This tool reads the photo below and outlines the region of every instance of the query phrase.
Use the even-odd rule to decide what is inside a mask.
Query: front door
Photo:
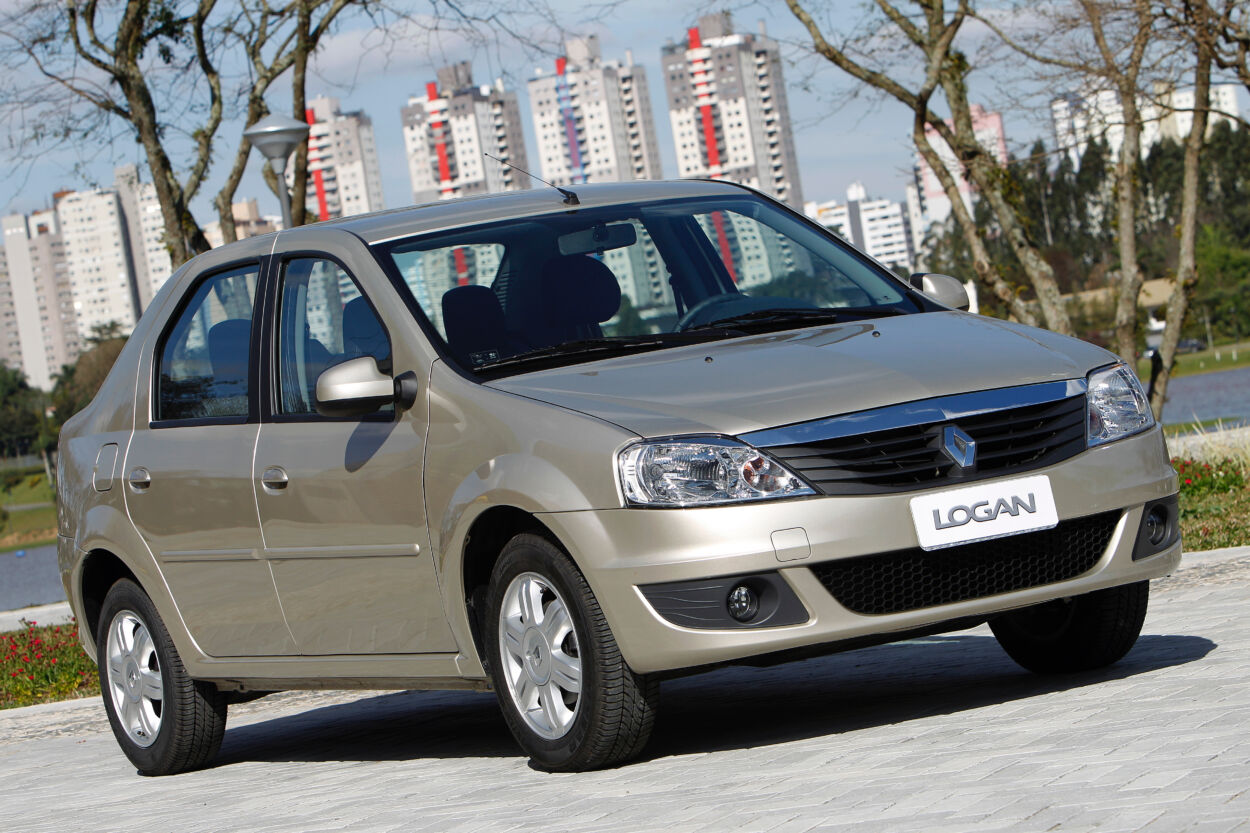
[[[286,618],[301,655],[388,654],[456,651],[456,644],[444,616],[427,534],[421,483],[426,410],[419,406],[396,417],[393,407],[361,419],[332,419],[319,416],[312,405],[316,379],[324,369],[352,358],[372,356],[384,372],[394,373],[408,368],[393,368],[391,342],[381,321],[353,278],[329,258],[295,257],[283,261],[279,273],[269,395],[272,414],[261,427],[253,469],[263,540]]]
[[[156,559],[189,632],[204,652],[217,657],[295,654],[295,645],[284,621],[257,524],[252,477],[252,456],[259,429],[251,354],[252,331],[259,265],[250,264],[215,273],[200,281],[153,347],[150,419],[139,419],[124,460],[124,486],[129,514]]]

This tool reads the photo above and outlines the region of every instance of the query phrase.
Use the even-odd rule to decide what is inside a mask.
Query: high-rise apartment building
[[[127,227],[123,216],[121,200],[115,190],[96,189],[56,195],[56,213],[62,237],[79,333],[85,339],[99,326],[116,322],[128,334],[136,322],[139,303],[137,287],[134,282]]]
[[[762,32],[754,35],[733,32],[730,14],[726,12],[700,17],[697,27],[689,28],[685,42],[664,45],[661,56],[680,177],[724,178],[746,184],[799,208],[803,202],[779,45]]]
[[[1051,112],[1055,146],[1069,155],[1073,165],[1078,165],[1090,141],[1101,138],[1107,142],[1112,158],[1117,159],[1124,140],[1125,116],[1118,96],[1113,90],[1096,90],[1084,93],[1069,93],[1051,100]],[[1137,105],[1142,122],[1140,145],[1143,155],[1157,142],[1165,138],[1179,142],[1188,136],[1193,122],[1194,92],[1193,88],[1176,88],[1163,83],[1155,84],[1152,97],[1139,96]],[[1216,84],[1211,87],[1208,132],[1221,121],[1236,125],[1238,117],[1237,84]]]
[[[53,375],[77,358],[80,345],[77,316],[57,214],[49,209],[29,216],[11,215],[0,220],[4,235],[3,250],[5,273],[0,282],[0,360],[23,371],[32,386],[50,391]]]
[[[883,199],[868,200],[864,185],[855,182],[847,190],[847,201],[843,205],[833,201],[818,204],[813,202],[805,204],[805,213],[878,261],[901,272],[910,272],[914,259],[909,219],[902,204]]]
[[[260,215],[257,200],[253,198],[238,202],[232,203],[232,216],[235,228],[236,241],[276,231],[281,225],[278,217],[267,217]],[[219,220],[214,220],[204,225],[204,233],[210,245],[215,248],[224,244],[224,238]]]
[[[914,172],[920,211],[926,226],[933,223],[945,221],[952,211],[952,204],[935,172],[917,152]],[[971,105],[971,118],[977,143],[993,155],[1000,165],[1006,165],[1008,159],[1003,120],[1000,113],[987,111],[979,105]],[[966,206],[971,212],[974,187],[964,176],[963,168],[952,151],[932,125],[926,127],[926,136],[938,154],[944,166],[957,183],[959,192]],[[916,232],[922,235],[924,230],[920,229]]]
[[[624,62],[603,62],[597,35],[565,42],[566,55],[556,59],[554,74],[545,74],[540,68],[527,85],[543,177],[557,185],[661,178],[662,173],[648,84],[644,68],[634,64],[631,51],[627,51]]]
[[[168,248],[165,244],[165,231],[163,213],[153,184],[140,182],[138,170],[135,165],[125,165],[114,169],[114,187],[120,199],[140,313],[146,309],[155,295],[173,273],[172,264]]]
[[[483,155],[488,154],[522,169],[529,169],[516,92],[505,90],[501,79],[493,86],[474,86],[468,60],[437,70],[437,81],[427,83],[425,96],[413,96],[401,110],[404,138],[414,204],[476,194],[530,188],[530,177]]]
[[[310,126],[306,204],[311,217],[320,220],[356,215],[381,210],[384,205],[379,159],[371,120],[361,111],[342,113],[338,98],[319,96],[310,102],[306,111],[306,118]],[[292,167],[288,166],[288,185]]]

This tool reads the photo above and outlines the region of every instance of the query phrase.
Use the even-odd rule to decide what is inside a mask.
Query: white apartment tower
[[[910,272],[915,258],[909,219],[902,204],[883,199],[868,200],[863,184],[856,182],[847,189],[847,200],[844,205],[833,201],[822,203],[806,203],[805,213],[878,261],[901,272]]]
[[[53,375],[60,372],[62,366],[74,362],[79,354],[80,342],[72,290],[56,213],[47,209],[29,216],[11,215],[0,220],[4,235],[3,258],[6,268],[0,283],[0,359],[10,366],[22,369],[31,385],[46,390],[51,390]]]
[[[338,98],[320,96],[311,101],[306,111],[306,119],[310,126],[306,199],[307,210],[314,219],[323,220],[360,214],[381,210],[384,206],[379,159],[371,120],[362,111],[342,113]]]
[[[1117,159],[1124,140],[1124,113],[1118,96],[1113,90],[1096,90],[1091,92],[1066,94],[1051,100],[1052,124],[1056,148],[1068,154],[1073,164],[1077,166],[1090,141],[1101,138],[1106,140],[1113,159]],[[1164,83],[1157,83],[1151,97],[1139,96],[1137,105],[1142,122],[1140,145],[1143,156],[1157,142],[1165,138],[1180,142],[1188,136],[1193,122],[1194,92],[1193,88],[1176,88]],[[1238,119],[1237,84],[1215,84],[1210,87],[1208,134],[1221,120],[1236,126]]]
[[[83,339],[91,335],[95,327],[115,322],[120,325],[123,333],[129,333],[137,320],[137,288],[133,282],[127,231],[123,217],[121,201],[116,191],[99,189],[58,195],[55,209],[63,241],[79,334]]]
[[[761,31],[758,35],[734,33],[729,12],[700,17],[697,26],[689,29],[685,43],[670,43],[662,48],[662,63],[680,176],[724,178],[746,184],[799,208],[803,205],[799,174],[778,44]]]
[[[154,184],[140,182],[137,168],[133,165],[125,165],[114,169],[114,186],[120,199],[126,230],[140,313],[146,309],[155,295],[173,273],[172,264],[168,248],[165,244],[164,220]]]
[[[425,96],[413,96],[401,110],[404,138],[414,203],[418,204],[469,195],[530,188],[531,183],[527,176],[483,155],[488,154],[522,169],[529,169],[516,93],[505,90],[501,79],[493,86],[475,86],[472,81],[471,64],[465,61],[437,70],[437,81],[427,83]]]
[[[557,185],[662,178],[662,173],[648,85],[644,68],[634,64],[631,51],[626,51],[625,62],[603,62],[597,35],[566,41],[566,55],[555,59],[555,73],[547,76],[540,68],[527,85],[543,177]]]
[[[929,224],[945,221],[950,215],[952,204],[935,172],[917,151],[914,173],[920,212],[923,217],[926,229]],[[979,105],[971,105],[971,120],[977,142],[997,160],[1000,165],[1007,165],[1008,157],[1002,117],[1000,113],[987,111]],[[930,125],[926,127],[926,136],[942,161],[944,166],[954,179],[965,206],[971,211],[974,186],[964,176],[962,164],[958,161],[954,152],[941,137],[935,128]],[[922,237],[925,229],[917,229],[916,233]]]

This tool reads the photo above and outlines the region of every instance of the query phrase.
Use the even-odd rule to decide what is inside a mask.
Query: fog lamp
[[[1168,512],[1166,506],[1156,505],[1150,509],[1145,522],[1147,539],[1151,546],[1158,546],[1164,541],[1168,531]]]
[[[745,585],[738,585],[729,592],[726,600],[729,613],[737,621],[746,622],[754,618],[759,609],[759,599],[756,593],[749,587]]]

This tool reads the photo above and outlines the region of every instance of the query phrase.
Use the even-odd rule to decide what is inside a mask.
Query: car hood
[[[1115,356],[1094,345],[1054,333],[969,313],[936,312],[772,333],[619,357],[508,377],[487,383],[493,387],[595,416],[647,437],[692,433],[739,434],[787,424],[944,395],[1083,377],[1093,368],[1115,361]]]

